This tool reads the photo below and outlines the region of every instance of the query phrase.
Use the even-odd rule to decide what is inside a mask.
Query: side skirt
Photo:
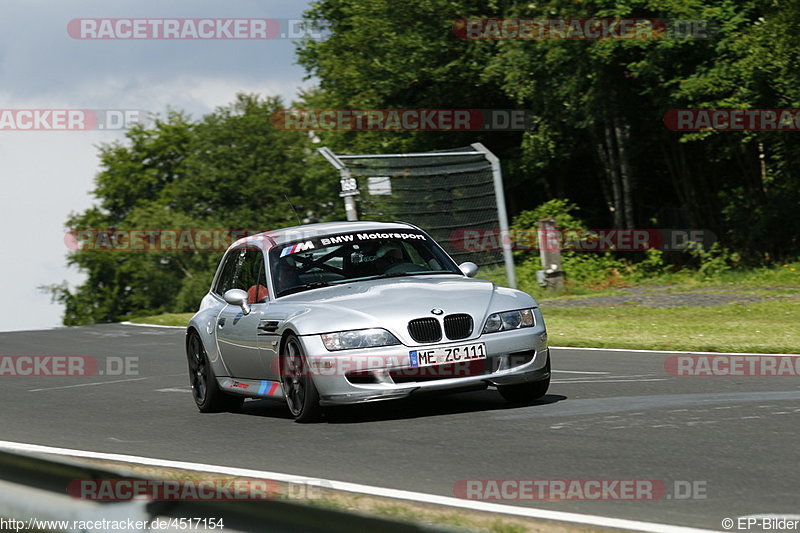
[[[284,395],[282,385],[279,381],[264,380],[244,379],[225,377],[221,377],[216,379],[219,386],[226,393],[253,398],[267,398],[279,400],[284,400]]]

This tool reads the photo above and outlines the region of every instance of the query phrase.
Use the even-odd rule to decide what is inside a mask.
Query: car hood
[[[471,315],[475,324],[473,336],[477,336],[486,316],[492,312],[536,306],[535,299],[523,292],[496,286],[490,281],[454,275],[420,275],[414,276],[356,282],[311,290],[280,298],[270,305],[269,317],[278,319],[301,335],[316,334],[335,331],[378,327],[388,329],[405,344],[415,344],[407,332],[407,321],[416,318],[437,316],[432,313],[432,309],[441,309],[444,316],[454,313],[466,313]]]

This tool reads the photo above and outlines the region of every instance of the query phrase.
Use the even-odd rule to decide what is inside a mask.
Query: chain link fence
[[[469,244],[482,234],[503,235],[508,230],[499,163],[495,156],[479,143],[469,147],[423,153],[338,155],[325,148],[318,150],[340,173],[343,197],[349,220],[402,221],[418,226],[431,235],[459,263],[471,261],[486,269],[506,269],[507,283],[515,286],[512,257],[509,250],[498,248],[479,250]]]

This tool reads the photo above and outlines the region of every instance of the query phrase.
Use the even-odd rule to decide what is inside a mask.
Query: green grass
[[[145,316],[130,319],[131,323],[146,324],[176,326],[186,326],[194,313],[170,313],[166,314]]]
[[[731,352],[800,353],[800,299],[763,301],[747,304],[728,304],[719,306],[655,308],[633,305],[621,307],[542,307],[551,345],[560,346]]]

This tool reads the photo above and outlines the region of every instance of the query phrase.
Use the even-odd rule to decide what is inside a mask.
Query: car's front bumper
[[[302,340],[307,356],[308,370],[313,377],[322,405],[342,405],[400,398],[424,391],[442,391],[475,388],[491,385],[499,386],[538,381],[549,378],[547,337],[543,326],[489,334],[467,340],[412,347],[400,345],[396,346],[338,352],[327,352],[318,335],[303,336]],[[487,359],[453,365],[441,365],[412,369],[409,360],[409,351],[475,343],[485,343]]]

